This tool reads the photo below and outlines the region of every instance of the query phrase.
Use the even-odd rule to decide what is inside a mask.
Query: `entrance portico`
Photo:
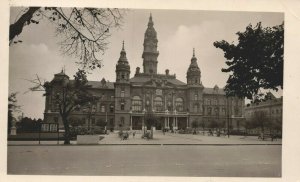
[[[154,115],[157,120],[156,120],[155,124],[156,130],[160,130],[164,128],[167,129],[176,130],[181,129],[185,129],[189,127],[189,114],[187,113],[183,113],[177,112],[176,114],[172,112],[167,114],[163,113],[155,112]],[[132,113],[132,119],[131,117],[132,123],[131,121],[132,126],[129,127],[133,129],[131,130],[140,130],[146,125],[145,118],[145,114],[141,113]],[[148,129],[150,129],[150,126],[147,126]]]

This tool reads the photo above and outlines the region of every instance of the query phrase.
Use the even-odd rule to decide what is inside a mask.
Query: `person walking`
[[[136,132],[134,130],[133,132],[133,138],[135,138],[135,136]]]

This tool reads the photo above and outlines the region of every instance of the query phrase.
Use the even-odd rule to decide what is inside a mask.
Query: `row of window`
[[[135,111],[142,111],[142,101],[141,97],[138,96],[134,96],[132,99],[132,110]],[[161,97],[156,97],[153,104],[155,111],[163,111],[164,109],[163,105],[163,101]],[[183,99],[181,98],[176,98],[175,103],[176,110],[181,111],[183,111]],[[172,102],[170,100],[167,102],[167,106],[168,110],[172,110]],[[150,107],[150,105],[151,105],[149,100],[146,100],[146,104],[145,102],[146,107]]]

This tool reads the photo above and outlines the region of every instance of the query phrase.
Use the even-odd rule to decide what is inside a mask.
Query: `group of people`
[[[123,132],[123,130],[120,134],[121,140],[125,140],[129,139],[130,132],[127,131]],[[135,138],[135,136],[136,132],[134,130],[132,133],[133,138]]]

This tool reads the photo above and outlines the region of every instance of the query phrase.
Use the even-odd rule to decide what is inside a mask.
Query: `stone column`
[[[132,130],[132,114],[130,114],[130,130]]]
[[[190,127],[189,126],[189,117],[187,116],[186,120],[187,124],[186,122],[186,128]]]

